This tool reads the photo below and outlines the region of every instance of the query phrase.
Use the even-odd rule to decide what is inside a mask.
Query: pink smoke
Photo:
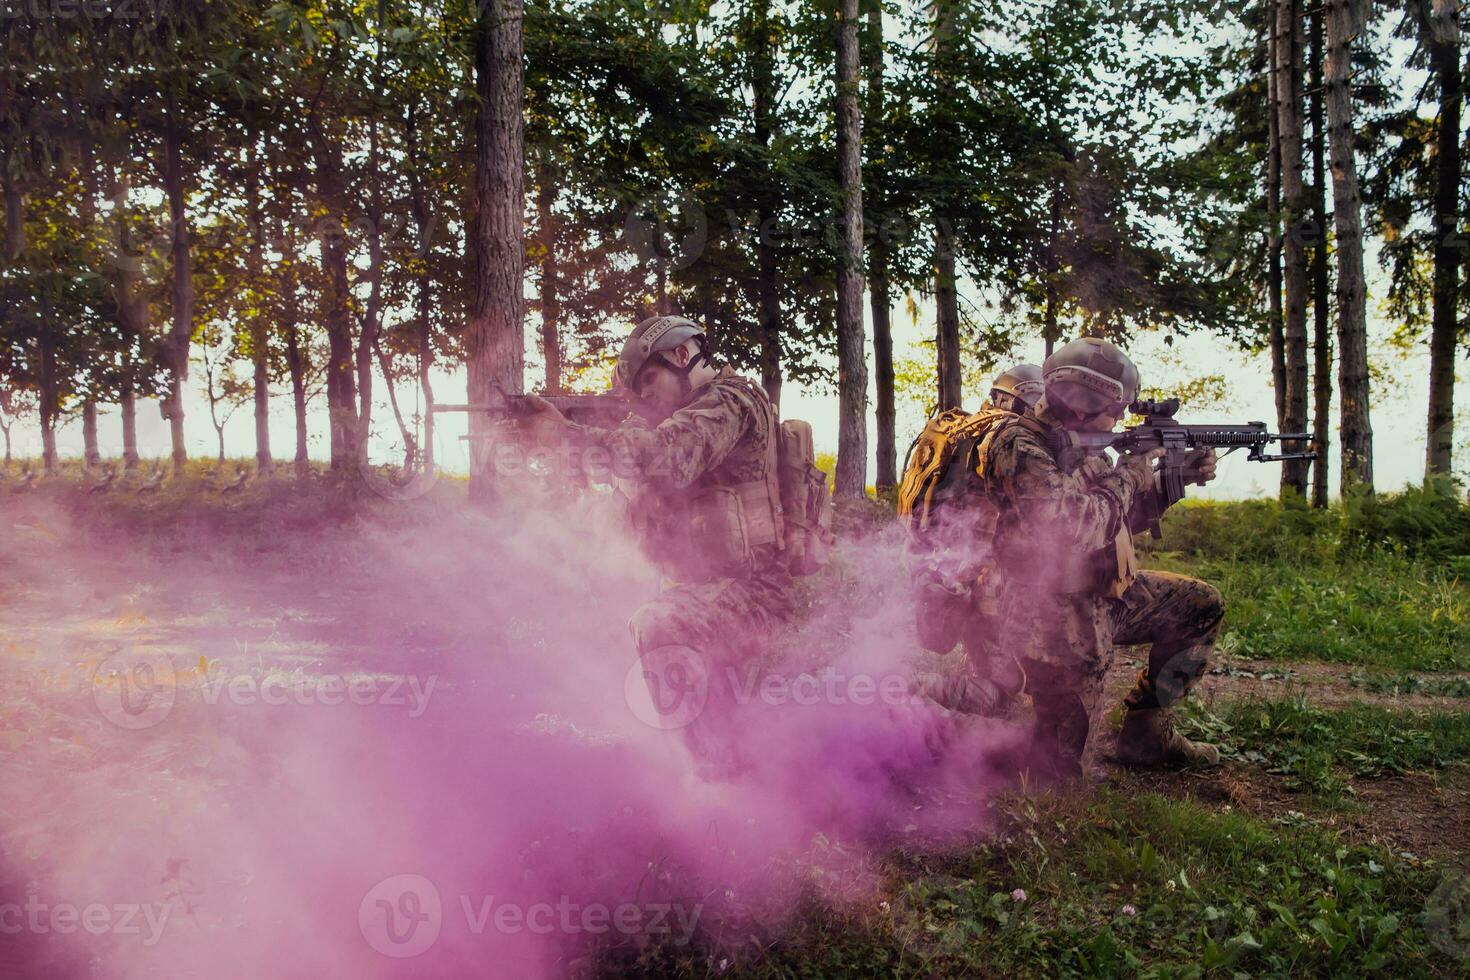
[[[701,782],[678,736],[646,725],[624,694],[636,657],[625,622],[658,582],[627,536],[610,495],[591,494],[550,509],[511,504],[491,515],[415,501],[371,518],[268,517],[266,528],[221,519],[150,529],[102,518],[83,501],[57,507],[7,502],[3,622],[20,655],[6,664],[6,740],[0,907],[106,908],[106,930],[58,929],[54,919],[0,935],[5,976],[537,977],[576,973],[593,948],[696,939],[701,949],[737,948],[751,934],[778,931],[805,892],[838,904],[873,900],[872,853],[898,841],[963,839],[985,829],[985,791],[999,785],[1014,735],[903,700],[866,697],[866,681],[907,675],[914,645],[897,528],[840,546],[835,596],[815,598],[808,629],[787,642],[789,659],[830,669],[780,698],[753,697],[741,710],[751,772],[730,783]],[[176,701],[157,724],[130,731],[99,715],[93,669],[118,654],[168,658]],[[158,933],[123,931],[116,922],[130,904],[169,911]],[[372,687],[372,703],[324,703],[322,676]],[[291,700],[289,680],[315,700]]]

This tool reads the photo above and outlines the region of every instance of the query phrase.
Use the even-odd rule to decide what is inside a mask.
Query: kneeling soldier
[[[984,493],[997,511],[993,553],[1000,584],[998,599],[1002,647],[1019,657],[1034,704],[1036,744],[1061,775],[1080,774],[1084,751],[1099,719],[1103,681],[1116,645],[1150,643],[1149,661],[1125,702],[1127,710],[1119,742],[1119,759],[1129,765],[1216,764],[1219,752],[1212,746],[1193,742],[1174,731],[1166,710],[1204,674],[1223,613],[1222,597],[1212,585],[1179,575],[1137,569],[1131,535],[1143,526],[1134,508],[1159,491],[1152,461],[1161,453],[1122,456],[1116,464],[1102,453],[1071,459],[1067,431],[1111,432],[1138,394],[1139,374],[1132,362],[1114,345],[1093,337],[1066,343],[1047,358],[1043,368],[1045,393],[1031,416],[1011,416],[992,429],[979,447],[977,472]],[[1196,483],[1215,478],[1215,453],[1209,449],[1192,459]]]

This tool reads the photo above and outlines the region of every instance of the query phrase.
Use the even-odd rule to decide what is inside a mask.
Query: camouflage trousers
[[[791,578],[784,569],[772,568],[747,578],[724,578],[672,586],[636,611],[629,623],[655,714],[650,722],[661,728],[680,731],[701,769],[723,776],[737,768],[736,693],[746,680],[741,671],[754,670],[770,641],[789,624],[794,613]]]
[[[1028,619],[1034,631],[1021,658],[1035,709],[1038,748],[1052,750],[1057,759],[1080,764],[1091,734],[1099,729],[1104,678],[1112,662],[1115,646],[1150,644],[1148,662],[1124,703],[1130,710],[1167,707],[1186,695],[1206,670],[1223,615],[1223,600],[1217,589],[1202,581],[1167,572],[1141,571],[1120,599],[1068,595],[1041,605],[1040,615]]]

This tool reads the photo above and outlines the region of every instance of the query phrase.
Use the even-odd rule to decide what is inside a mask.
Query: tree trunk
[[[345,210],[342,148],[320,119],[313,117],[307,124],[312,139],[318,205],[325,213],[320,240],[320,261],[327,283],[323,305],[328,344],[328,358],[325,369],[330,428],[330,466],[340,473],[356,463],[358,450],[356,439],[358,415],[350,305],[351,300],[346,238],[347,230],[342,220]]]
[[[97,465],[102,461],[98,443],[97,418],[96,402],[89,398],[83,401],[82,412],[84,447],[84,457],[85,465],[90,468]]]
[[[477,114],[473,209],[469,235],[474,271],[471,309],[466,337],[469,403],[485,403],[496,383],[512,394],[523,391],[523,343],[522,296],[524,215],[523,210],[523,0],[483,0],[476,35],[475,69],[479,106]],[[494,497],[493,475],[485,464],[491,421],[471,412],[469,436],[472,449],[471,498],[483,502]]]
[[[253,375],[252,387],[256,443],[257,474],[267,475],[272,469],[269,423],[269,324],[263,308],[263,220],[260,201],[258,160],[256,146],[252,143],[248,155],[246,175],[246,195],[249,209],[250,241],[247,259],[250,282],[252,317],[250,324],[250,335]]]
[[[559,393],[562,388],[562,363],[560,337],[560,315],[559,272],[556,248],[554,205],[556,195],[555,174],[552,168],[544,164],[538,167],[537,207],[541,255],[540,297],[541,315],[541,344],[544,362],[544,386],[547,393]]]
[[[870,302],[873,332],[876,408],[876,487],[880,492],[897,486],[895,385],[891,325],[891,292],[888,276],[887,254],[882,241],[876,241],[870,253]],[[866,117],[870,127],[878,125],[883,109],[883,74],[884,64],[882,6],[874,5],[868,12],[869,43]]]
[[[414,434],[406,423],[396,396],[396,388],[391,372],[391,365],[380,344],[376,344],[375,352],[385,384],[385,388],[389,398],[390,406],[404,444],[405,457],[403,466],[405,470],[410,470],[417,465],[418,447]]]
[[[120,410],[122,430],[123,458],[125,469],[130,471],[136,469],[140,462],[137,444],[136,413],[136,396],[131,383],[127,383],[122,390],[120,398]]]
[[[382,283],[384,260],[382,237],[383,214],[381,180],[378,164],[378,140],[376,120],[371,125],[368,171],[368,178],[372,182],[367,213],[369,259],[369,292],[362,318],[355,354],[358,405],[353,442],[357,454],[366,453],[370,436],[373,413],[373,359],[381,331],[382,317]]]
[[[419,243],[417,258],[421,260],[417,275],[417,324],[419,385],[424,399],[424,438],[420,456],[424,473],[432,473],[434,469],[435,443],[433,406],[434,402],[430,374],[433,360],[432,339],[432,288],[428,265],[434,221],[420,173],[415,105],[410,107],[406,122],[406,140],[408,148],[412,212],[415,220]]]
[[[1267,275],[1268,339],[1277,431],[1286,431],[1286,376],[1282,310],[1281,159],[1279,116],[1281,99],[1278,82],[1278,48],[1275,10],[1281,0],[1268,0],[1266,18],[1268,74],[1268,154],[1266,200],[1268,220],[1268,264]]]
[[[1314,242],[1311,263],[1314,323],[1313,362],[1314,401],[1313,410],[1313,446],[1318,456],[1311,465],[1313,507],[1324,508],[1328,505],[1328,452],[1331,440],[1331,399],[1332,393],[1328,258],[1325,161],[1326,141],[1323,95],[1323,25],[1321,4],[1313,4],[1310,13],[1310,108],[1312,123],[1312,145],[1313,186],[1312,197]]]
[[[1306,431],[1307,369],[1305,318],[1308,286],[1305,242],[1300,223],[1306,212],[1307,201],[1303,181],[1303,63],[1301,37],[1301,0],[1278,0],[1276,25],[1277,43],[1278,123],[1281,154],[1281,185],[1284,240],[1284,312],[1285,412],[1282,431],[1301,432]],[[1281,490],[1305,498],[1307,474],[1304,460],[1289,460],[1282,463]],[[1303,445],[1295,439],[1284,446],[1289,451],[1299,451]]]
[[[0,183],[3,187],[6,215],[6,223],[5,254],[8,262],[14,262],[23,250],[25,245],[24,224],[24,196],[19,184],[14,178],[9,165],[10,150],[7,143],[4,159],[0,159]]]
[[[1458,3],[1454,0],[1434,0],[1428,31],[1432,62],[1439,89],[1439,118],[1437,129],[1434,267],[1426,462],[1426,477],[1451,473],[1453,440],[1455,365],[1457,333],[1458,271],[1460,159],[1460,130],[1462,87],[1459,59]]]
[[[166,360],[170,371],[169,394],[162,405],[170,425],[173,467],[176,475],[181,475],[187,460],[184,424],[185,418],[183,399],[189,364],[189,347],[192,339],[194,296],[191,247],[181,155],[181,135],[170,98],[169,121],[164,132],[164,181],[172,226],[172,275],[173,309],[172,323],[166,345]]]
[[[38,344],[40,351],[40,374],[38,386],[38,409],[42,433],[43,451],[43,468],[46,475],[56,475],[58,462],[55,433],[56,419],[59,412],[59,390],[55,346],[55,341],[48,332],[43,332]],[[42,307],[43,318],[48,318],[48,307],[43,300]]]
[[[897,484],[895,385],[891,323],[891,292],[888,280],[880,268],[875,268],[870,283],[870,302],[873,325],[873,337],[876,397],[876,488],[880,491],[894,488]]]
[[[837,328],[839,407],[839,425],[835,491],[838,497],[857,499],[866,495],[866,415],[867,387],[863,317],[861,143],[861,115],[859,95],[858,0],[839,0],[837,15],[837,137],[838,179],[842,200],[843,252],[839,259],[837,286]]]
[[[1045,285],[1045,300],[1043,324],[1043,335],[1045,354],[1048,358],[1053,353],[1056,342],[1060,339],[1059,316],[1058,252],[1062,227],[1062,181],[1060,176],[1053,180],[1051,191],[1048,243],[1044,259]]]
[[[952,224],[936,213],[935,233],[934,283],[936,300],[936,342],[938,377],[938,409],[942,411],[960,406],[962,399],[962,381],[958,305],[956,286],[956,263],[953,250]]]
[[[760,166],[762,177],[757,205],[757,235],[756,239],[758,314],[758,341],[762,383],[773,404],[779,407],[783,379],[781,342],[782,322],[778,286],[778,265],[774,238],[777,219],[775,196],[777,182],[772,178],[768,155],[775,125],[774,112],[776,99],[775,56],[771,43],[770,0],[764,0],[753,12],[751,46],[751,83],[754,140],[762,154]]]
[[[293,462],[295,474],[298,478],[305,478],[309,469],[307,414],[307,402],[305,388],[305,359],[300,343],[298,326],[293,318],[286,325],[288,370],[292,388],[296,442]],[[294,303],[294,298],[287,301]]]
[[[1338,266],[1336,282],[1342,484],[1344,494],[1354,489],[1371,494],[1373,487],[1372,435],[1369,414],[1370,403],[1360,194],[1355,161],[1353,107],[1349,80],[1351,72],[1351,40],[1362,25],[1362,0],[1327,0],[1326,11],[1325,85]]]
[[[433,360],[431,337],[431,319],[432,299],[430,279],[426,270],[418,276],[418,299],[419,383],[424,399],[424,442],[421,453],[424,472],[432,473],[435,465],[435,446],[433,422],[433,411],[434,399],[430,376]]]
[[[135,385],[137,367],[133,352],[133,341],[143,333],[146,311],[138,302],[136,295],[137,264],[132,257],[128,224],[128,199],[129,183],[125,162],[128,146],[125,139],[122,158],[116,161],[116,169],[108,171],[113,199],[114,236],[117,250],[116,277],[113,283],[120,328],[125,336],[122,358],[123,378],[121,384],[120,404],[123,435],[123,459],[125,470],[135,470],[140,462],[137,446]]]

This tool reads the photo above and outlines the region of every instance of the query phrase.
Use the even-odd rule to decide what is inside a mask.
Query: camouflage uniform
[[[1146,470],[1118,467],[1105,455],[1089,456],[1069,471],[1060,466],[1053,436],[1059,428],[1044,406],[1031,424],[1011,420],[994,429],[981,448],[977,468],[984,490],[999,511],[995,536],[996,566],[1000,575],[1001,644],[1020,658],[1035,707],[1038,740],[1066,770],[1076,771],[1091,732],[1097,729],[1103,682],[1116,644],[1151,643],[1149,662],[1126,701],[1129,710],[1165,707],[1185,694],[1203,673],[1224,612],[1220,593],[1205,582],[1167,573],[1137,570],[1131,535],[1142,526],[1134,507],[1156,491]]]
[[[694,389],[685,405],[655,427],[632,418],[614,430],[572,425],[573,438],[585,446],[600,446],[637,475],[629,509],[642,546],[664,576],[664,591],[635,612],[629,625],[649,683],[674,688],[693,672],[709,679],[708,698],[698,717],[682,727],[700,761],[724,765],[729,751],[728,724],[733,706],[732,673],[754,662],[761,652],[762,642],[790,621],[792,580],[775,543],[754,546],[748,564],[734,569],[710,562],[710,546],[691,507],[695,497],[710,488],[754,487],[767,478],[773,450],[771,442],[774,411],[762,388],[725,367],[712,381]]]

